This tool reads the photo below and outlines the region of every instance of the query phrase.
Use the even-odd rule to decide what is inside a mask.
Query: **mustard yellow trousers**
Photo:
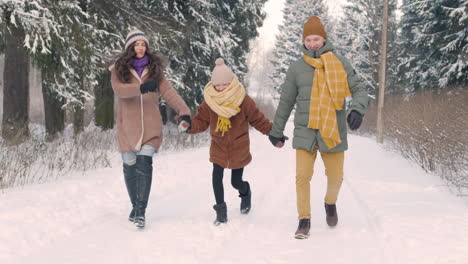
[[[318,150],[318,146],[316,146],[312,152],[302,149],[296,149],[296,184],[297,204],[297,208],[299,216],[299,219],[311,219],[310,198],[310,183],[313,173],[314,166]],[[325,173],[327,177],[327,190],[325,198],[325,202],[328,204],[335,204],[337,200],[339,192],[343,179],[344,152],[321,152],[321,156],[325,166]]]

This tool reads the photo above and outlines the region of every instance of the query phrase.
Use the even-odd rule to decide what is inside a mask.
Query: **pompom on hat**
[[[225,60],[221,58],[217,58],[215,62],[216,65],[213,70],[211,76],[211,81],[213,85],[226,84],[231,83],[231,82],[235,76],[231,69],[227,66],[225,65],[224,61]]]
[[[130,31],[127,36],[125,42],[125,50],[132,44],[137,41],[140,40],[141,40],[145,41],[147,46],[149,46],[149,42],[145,34],[141,31],[137,29]]]
[[[309,17],[309,18],[304,25],[303,34],[302,39],[303,37],[303,41],[307,36],[312,35],[317,35],[321,36],[325,39],[327,39],[327,34],[323,25],[319,17],[315,16],[313,16]]]

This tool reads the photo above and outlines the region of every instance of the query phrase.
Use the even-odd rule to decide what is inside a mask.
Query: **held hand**
[[[182,115],[184,116],[180,116],[180,118],[178,120],[178,129],[179,133],[184,133],[188,131],[190,129],[191,125],[191,120],[190,116],[186,115]]]
[[[348,114],[347,119],[348,125],[351,130],[355,130],[359,128],[362,122],[363,117],[362,116],[360,113],[354,110],[353,110]]]
[[[158,82],[155,80],[150,80],[140,85],[140,92],[143,94],[149,92],[155,92],[156,90],[159,86]]]
[[[284,145],[285,140],[286,140],[290,139],[286,136],[281,137],[283,138],[278,138],[270,135],[269,138],[270,141],[273,145],[274,146],[278,148],[282,148]]]

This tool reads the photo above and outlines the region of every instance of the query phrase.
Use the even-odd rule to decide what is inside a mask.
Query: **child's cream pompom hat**
[[[216,65],[213,70],[211,76],[211,81],[213,85],[227,84],[231,83],[231,82],[235,76],[231,69],[224,63],[224,59],[220,58],[217,58],[215,62]]]

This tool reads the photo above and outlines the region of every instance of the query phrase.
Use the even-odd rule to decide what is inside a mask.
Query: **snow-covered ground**
[[[230,172],[225,173],[225,191],[229,220],[228,224],[216,227],[212,223],[215,214],[212,208],[214,197],[211,186],[211,165],[208,161],[208,147],[177,152],[159,153],[154,160],[154,179],[147,216],[147,228],[141,232],[127,220],[130,208],[123,180],[119,155],[115,155],[113,168],[97,170],[82,176],[65,177],[55,182],[10,189],[0,194],[0,264],[19,263],[172,263],[361,263],[392,264],[468,263],[468,201],[449,193],[439,178],[427,174],[398,155],[386,151],[369,138],[350,136],[350,150],[346,152],[345,167],[345,179],[338,203],[339,223],[336,229],[329,229],[325,222],[323,202],[326,181],[322,162],[318,158],[312,184],[312,217],[310,239],[298,241],[292,237],[297,226],[295,196],[295,153],[289,140],[283,149],[273,149],[266,136],[251,130],[253,162],[245,168],[245,177],[251,184],[253,192],[253,208],[248,216],[240,215],[238,195],[230,185]],[[288,135],[292,135],[292,124],[288,124]]]

